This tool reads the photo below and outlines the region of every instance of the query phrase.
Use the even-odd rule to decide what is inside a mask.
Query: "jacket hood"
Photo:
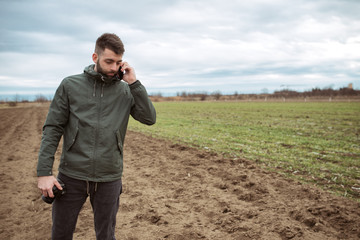
[[[95,64],[88,65],[90,66],[85,67],[84,72],[93,78],[97,80],[99,80],[107,84],[108,84],[114,81],[118,81],[120,80],[117,74],[116,75],[112,77],[108,77],[94,70]]]

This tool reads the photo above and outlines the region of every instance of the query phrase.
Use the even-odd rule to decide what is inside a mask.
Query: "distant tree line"
[[[198,99],[202,101],[209,99],[207,98],[212,98],[216,100],[219,100],[221,98],[222,94],[220,91],[216,91],[209,94],[206,92],[202,92],[188,93],[184,91],[182,92],[177,94],[178,98],[180,96],[183,98]]]
[[[27,99],[22,99],[20,94],[15,94],[13,98],[11,100],[7,99],[2,99],[0,100],[0,104],[7,104],[12,107],[16,107],[18,104],[19,103],[26,103],[31,102]],[[41,94],[37,94],[34,99],[33,102],[34,102],[42,103],[47,102],[52,100]]]
[[[286,90],[276,91],[272,94],[271,95],[275,97],[297,98],[302,97],[337,97],[356,96],[360,96],[360,90],[355,90],[351,88],[340,88],[339,90],[335,90],[331,88],[326,88],[322,89],[318,88],[314,88],[310,91],[299,92],[285,89]]]
[[[172,97],[164,97],[160,92],[158,93],[150,94],[150,98],[154,101],[160,101],[164,99],[171,101],[203,101],[210,100],[208,101],[216,100],[214,101],[223,100],[235,100],[268,99],[276,99],[315,98],[342,98],[351,97],[360,98],[360,90],[356,90],[351,87],[346,87],[336,90],[330,87],[327,87],[322,89],[318,88],[314,88],[311,90],[302,92],[298,92],[290,89],[285,89],[277,91],[271,94],[269,94],[267,89],[262,89],[262,94],[241,94],[236,91],[232,94],[222,94],[221,91],[215,91],[211,93],[205,92],[188,92],[184,91],[176,93],[176,96]],[[22,102],[30,102],[27,100],[21,100],[19,94],[16,94],[12,100],[8,101],[7,99],[3,100],[0,100],[0,104],[6,103],[10,106],[17,106],[17,103]],[[46,97],[42,94],[36,94],[33,102],[43,103],[51,101],[51,98]]]
[[[211,93],[203,92],[185,92],[187,91],[177,92],[176,97],[163,97],[161,93],[149,94],[153,101],[159,101],[164,98],[171,101],[194,101],[217,100],[235,100],[258,99],[274,99],[278,98],[280,99],[303,98],[325,98],[348,97],[360,97],[360,90],[355,90],[351,88],[344,87],[337,90],[330,87],[321,89],[319,88],[314,88],[311,90],[302,92],[298,92],[293,90],[287,89],[280,90],[273,93],[269,94],[267,89],[263,89],[261,94],[240,94],[236,91],[232,94],[222,94],[219,90]]]

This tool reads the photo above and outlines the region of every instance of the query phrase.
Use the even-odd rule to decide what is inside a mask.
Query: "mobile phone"
[[[117,74],[120,80],[124,79],[123,78],[124,72],[123,72],[121,67],[120,66],[118,73]]]

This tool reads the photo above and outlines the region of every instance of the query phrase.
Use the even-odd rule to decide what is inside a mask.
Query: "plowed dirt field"
[[[266,171],[246,159],[231,159],[215,154],[143,135],[139,133],[128,131],[125,144],[123,192],[117,217],[116,239],[245,239],[360,239],[360,203],[333,195],[311,186],[287,179],[276,173]],[[0,109],[0,191],[1,195],[0,208],[0,239],[50,239],[51,227],[51,206],[42,201],[40,192],[37,188],[36,165],[41,136],[41,131],[48,109],[48,105],[30,106]],[[88,200],[79,217],[74,239],[95,239],[91,206]],[[55,158],[60,158],[61,143]],[[53,169],[57,169],[57,160]]]

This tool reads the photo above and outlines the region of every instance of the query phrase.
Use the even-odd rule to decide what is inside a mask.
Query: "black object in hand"
[[[123,72],[121,67],[120,67],[118,72],[118,76],[121,81],[123,78],[124,73]]]
[[[59,179],[57,179],[62,188],[62,190],[59,189],[54,185],[52,190],[54,195],[54,197],[52,198],[48,196],[47,197],[43,196],[42,195],[42,200],[47,203],[50,204],[52,204],[55,199],[58,198],[59,198],[66,193],[65,184]]]

